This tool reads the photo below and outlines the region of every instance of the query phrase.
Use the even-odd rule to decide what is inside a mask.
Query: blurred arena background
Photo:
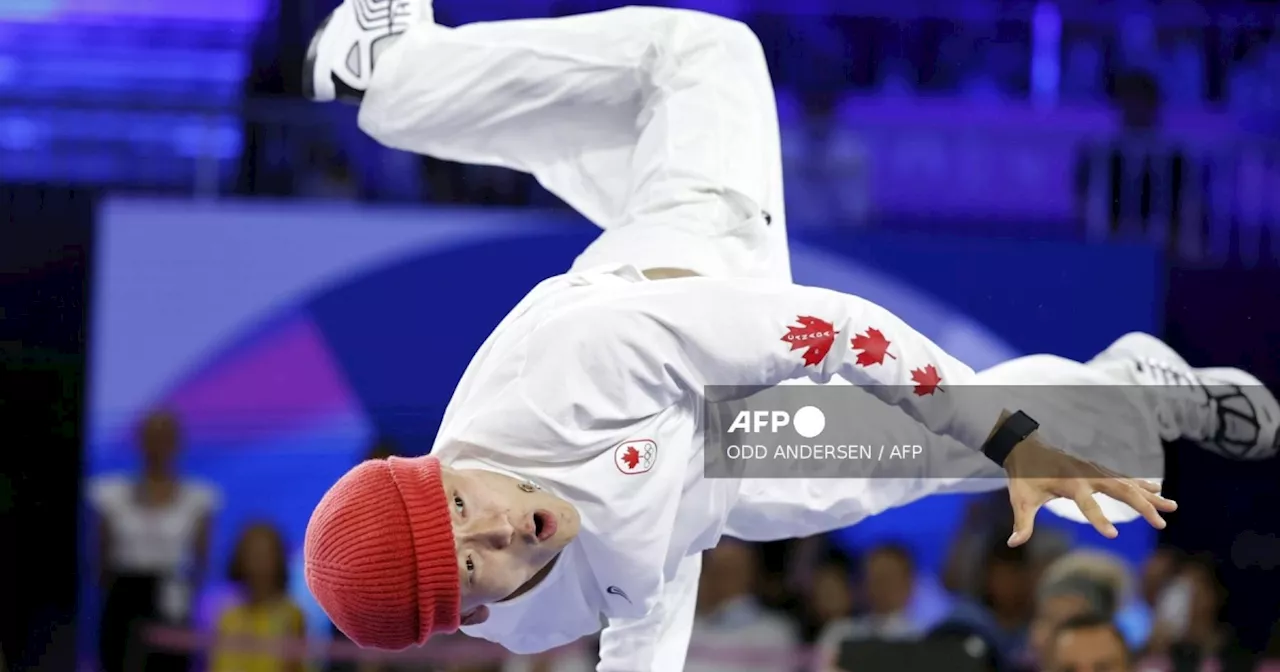
[[[356,130],[354,109],[303,104],[297,77],[307,42],[335,0],[0,0],[0,601],[0,670],[282,672],[286,670],[567,672],[592,669],[590,643],[535,659],[513,659],[461,637],[392,659],[363,656],[336,636],[299,581],[299,548],[310,509],[336,477],[365,457],[425,452],[457,379],[487,333],[535,282],[563,271],[596,231],[524,175],[442,162],[380,148]],[[779,92],[796,280],[861,295],[886,306],[976,369],[1032,351],[1086,359],[1128,330],[1157,332],[1196,365],[1240,366],[1280,386],[1280,6],[1263,2],[1106,0],[668,0],[746,21],[763,40]],[[1009,526],[1005,497],[936,497],[827,537],[753,548],[728,542],[709,557],[688,670],[822,670],[842,640],[912,643],[950,628],[996,655],[960,648],[943,670],[1037,670],[1038,632],[1078,602],[1101,608],[1150,670],[1255,669],[1279,654],[1280,465],[1228,461],[1189,444],[1169,444],[1167,490],[1182,506],[1163,534],[1128,523],[1115,543],[1047,513],[1027,551],[1002,548]],[[621,5],[604,0],[438,0],[441,23],[569,14]],[[179,494],[168,507],[139,512],[127,487],[141,474]],[[937,669],[894,648],[853,671]],[[240,606],[244,587],[279,591],[279,609],[263,615]],[[128,549],[96,533],[102,516],[130,529]],[[124,576],[112,563],[152,566],[150,576]]]

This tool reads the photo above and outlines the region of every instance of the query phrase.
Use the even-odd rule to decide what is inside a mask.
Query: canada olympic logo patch
[[[621,473],[628,475],[642,474],[651,470],[656,462],[657,452],[656,442],[646,439],[626,441],[615,448],[614,462]]]

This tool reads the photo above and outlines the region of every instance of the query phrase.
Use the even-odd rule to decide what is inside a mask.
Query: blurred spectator
[[[1131,658],[1122,634],[1109,619],[1096,615],[1083,615],[1065,621],[1056,628],[1049,644],[1043,672],[1127,672],[1132,669]]]
[[[1077,168],[1077,189],[1082,210],[1091,221],[1105,220],[1112,232],[1155,240],[1162,237],[1171,245],[1176,242],[1182,226],[1199,226],[1199,222],[1183,222],[1183,212],[1197,212],[1201,190],[1198,185],[1187,183],[1187,161],[1182,151],[1168,142],[1160,132],[1162,102],[1160,86],[1151,71],[1138,70],[1117,77],[1115,95],[1121,119],[1121,133],[1115,142],[1101,147],[1088,147]]]
[[[1100,552],[1079,551],[1068,554],[1046,569],[1036,589],[1034,614],[1029,631],[1029,653],[1034,664],[1041,668],[1048,659],[1049,649],[1056,629],[1072,619],[1089,616],[1111,621],[1115,618],[1121,602],[1128,589],[1128,574],[1122,562]]]
[[[849,560],[838,550],[830,549],[821,561],[814,567],[811,578],[799,604],[803,640],[812,644],[832,624],[848,618],[852,612],[854,603],[851,581],[851,570]]]
[[[951,544],[942,574],[943,585],[952,592],[976,599],[980,593],[982,566],[985,556],[994,539],[998,539],[997,528],[1005,524],[1012,525],[1012,515],[1006,496],[996,493],[975,495],[966,503],[964,516]]]
[[[241,602],[227,609],[218,617],[216,631],[220,641],[232,640],[241,645],[216,651],[210,667],[211,672],[301,672],[305,667],[300,660],[291,660],[272,653],[252,649],[255,641],[270,643],[285,640],[299,640],[305,636],[306,628],[303,612],[287,595],[288,580],[287,551],[282,534],[270,523],[257,523],[246,527],[235,544],[228,573],[230,579],[241,591]]]
[[[1152,609],[1156,608],[1161,594],[1177,574],[1179,558],[1177,552],[1167,547],[1161,547],[1154,551],[1143,566],[1140,589],[1142,599]]]
[[[761,566],[760,580],[757,586],[757,596],[768,608],[795,613],[800,599],[809,593],[809,585],[813,578],[815,569],[821,564],[829,550],[829,542],[825,537],[815,536],[802,539],[770,542],[759,545]]]
[[[1148,646],[1148,651],[1153,654],[1194,662],[1215,658],[1229,660],[1241,657],[1242,652],[1223,616],[1226,594],[1217,577],[1217,562],[1210,556],[1197,556],[1182,563],[1175,578],[1163,590],[1157,604],[1156,621]]]
[[[885,544],[874,549],[864,558],[863,571],[863,595],[866,601],[867,614],[853,620],[850,635],[891,639],[911,639],[921,634],[908,616],[908,609],[915,590],[916,570],[912,554],[906,547],[894,544]]]
[[[1001,660],[1014,660],[1025,650],[1027,631],[1034,604],[1035,572],[1025,545],[1010,549],[1006,543],[992,539],[983,566],[980,597],[976,600],[964,597],[959,598],[953,611],[946,619],[947,623],[968,625],[994,647]]]
[[[193,592],[202,584],[207,566],[211,521],[219,505],[217,492],[209,486],[179,477],[175,463],[182,441],[179,419],[169,412],[157,411],[145,418],[138,428],[137,440],[142,454],[142,472],[139,476],[104,475],[90,482],[88,499],[97,517],[100,548],[100,574],[104,597],[99,639],[100,666],[103,672],[123,672],[127,663],[144,662],[147,672],[164,672],[187,669],[187,661],[183,657],[155,655],[139,660],[144,653],[137,636],[148,623],[161,622],[171,625],[186,625],[190,616]]]
[[[697,608],[692,637],[694,645],[685,668],[686,672],[772,671],[778,669],[778,660],[764,661],[756,668],[735,654],[743,650],[767,650],[784,654],[797,648],[798,636],[795,626],[783,617],[769,612],[760,604],[755,594],[760,576],[758,547],[727,537],[715,548],[706,552],[698,589]]]
[[[819,655],[823,660],[834,661],[843,642],[854,639],[911,640],[921,636],[924,632],[908,617],[908,611],[915,588],[915,569],[913,557],[905,547],[893,544],[886,544],[873,549],[865,556],[862,571],[862,593],[866,603],[866,613],[860,616],[840,620],[829,624],[820,635],[818,642]]]

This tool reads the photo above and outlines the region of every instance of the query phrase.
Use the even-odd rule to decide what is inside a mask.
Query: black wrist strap
[[[1021,411],[1017,411],[1008,417],[983,445],[982,450],[983,454],[1002,467],[1015,446],[1022,442],[1039,428],[1039,424],[1033,419]]]

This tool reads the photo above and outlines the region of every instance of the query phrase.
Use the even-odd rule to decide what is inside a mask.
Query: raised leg
[[[1175,350],[1156,337],[1138,332],[1124,335],[1086,365],[1117,383],[1140,391],[1157,421],[1163,440],[1170,441],[1184,439],[1194,441],[1205,449],[1231,459],[1256,460],[1273,458],[1280,449],[1280,405],[1273,394],[1252,374],[1237,368],[1193,368]]]
[[[697,12],[652,8],[626,8],[571,17],[470,24],[454,29],[424,23],[410,29],[380,59],[360,108],[361,129],[388,146],[455,161],[501,166],[531,173],[547,188],[606,231],[581,257],[575,267],[628,262],[644,268],[683,268],[709,275],[789,278],[778,127],[772,87],[758,39],[744,24]]]

